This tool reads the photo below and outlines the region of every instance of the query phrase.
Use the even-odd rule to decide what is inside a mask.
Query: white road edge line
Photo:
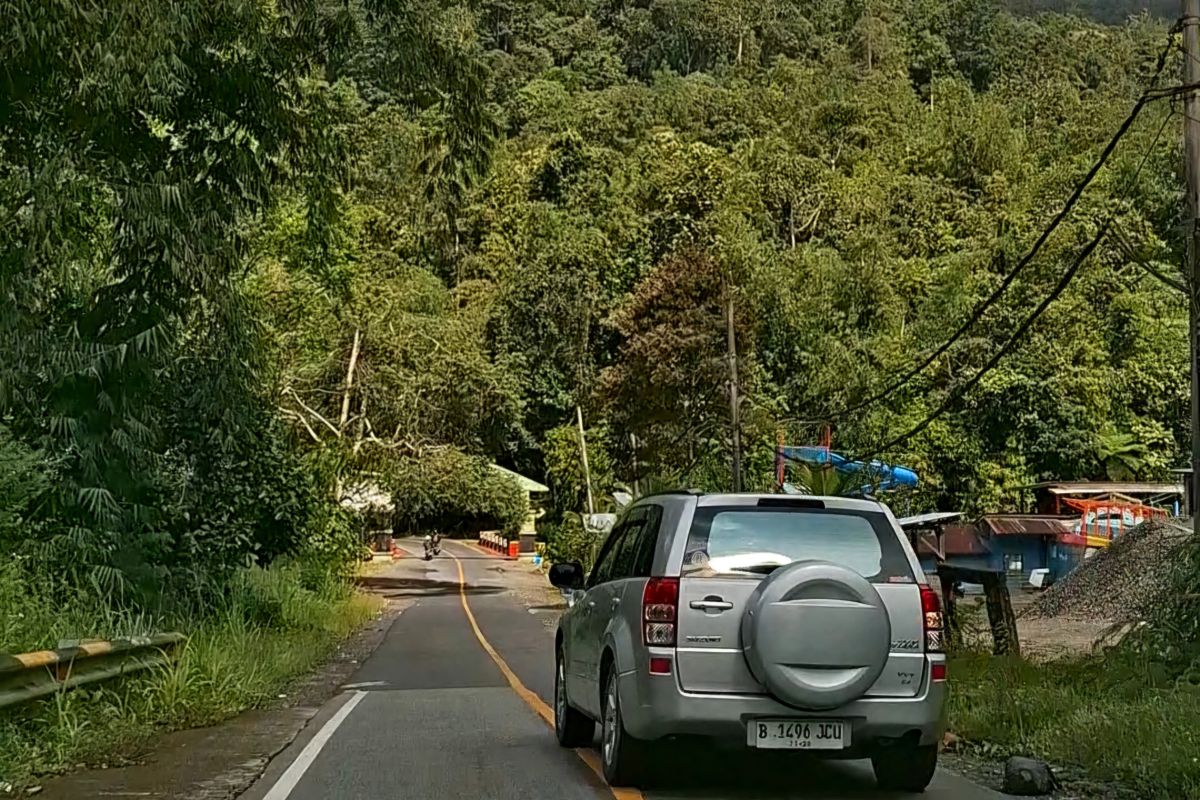
[[[353,694],[325,724],[307,744],[262,800],[286,800],[338,728],[368,693],[359,691]]]

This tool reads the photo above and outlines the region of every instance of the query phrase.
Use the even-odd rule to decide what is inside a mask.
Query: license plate
[[[820,750],[843,749],[850,745],[851,725],[844,720],[790,719],[762,719],[751,721],[748,726],[748,746],[765,749],[803,749]]]

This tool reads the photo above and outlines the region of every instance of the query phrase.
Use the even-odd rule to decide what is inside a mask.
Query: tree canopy
[[[1115,229],[1017,350],[924,431],[884,454],[922,474],[916,505],[974,510],[1003,508],[1014,487],[1038,478],[1164,477],[1188,437],[1184,298],[1146,270],[1173,275],[1180,260],[1177,118],[1166,100],[1149,105],[1073,212],[996,306],[914,381],[866,408],[846,413],[938,347],[1019,260],[1094,161],[1146,85],[1168,36],[1165,21],[1093,3],[1094,19],[992,0],[875,2],[698,0],[430,3],[227,0],[145,4],[21,0],[0,4],[0,288],[0,464],[17,479],[0,478],[0,547],[37,550],[71,573],[143,599],[167,584],[193,588],[242,564],[308,548],[345,552],[348,524],[333,505],[358,473],[410,476],[405,526],[510,523],[523,511],[508,487],[460,488],[495,461],[554,484],[559,510],[579,509],[581,481],[570,465],[576,405],[598,450],[597,495],[625,483],[727,486],[729,454],[725,306],[733,304],[749,487],[769,486],[775,437],[808,444],[830,423],[836,449],[863,454],[909,429],[986,363],[1107,219]],[[436,487],[475,497],[452,508]]]

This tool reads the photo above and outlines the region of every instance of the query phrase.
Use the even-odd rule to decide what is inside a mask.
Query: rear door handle
[[[615,597],[611,599],[611,604],[610,604],[613,609],[617,608],[620,604],[621,601],[619,597]]]
[[[733,603],[728,601],[714,600],[693,600],[689,605],[692,609],[708,611],[720,611],[729,610],[735,607]]]

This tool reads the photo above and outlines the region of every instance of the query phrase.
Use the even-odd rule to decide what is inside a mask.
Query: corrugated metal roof
[[[538,493],[546,493],[550,491],[548,487],[534,480],[496,464],[492,464],[491,468],[515,479],[524,491],[531,494]]]
[[[898,519],[898,522],[902,528],[908,528],[947,522],[962,518],[962,512],[932,512]]]
[[[1026,485],[1018,488],[1027,489],[1047,489],[1051,494],[1058,495],[1076,494],[1081,495],[1114,493],[1135,494],[1183,494],[1183,484],[1173,483],[1143,482],[1116,482],[1068,481],[1060,482],[1050,481]]]
[[[993,535],[1056,535],[1070,531],[1070,521],[1078,517],[1060,517],[1045,515],[1019,514],[993,514],[982,517],[979,521],[980,528]]]
[[[980,535],[977,529],[971,525],[949,525],[944,528],[941,538],[942,549],[945,556],[965,556],[988,555],[991,551],[987,543]]]

